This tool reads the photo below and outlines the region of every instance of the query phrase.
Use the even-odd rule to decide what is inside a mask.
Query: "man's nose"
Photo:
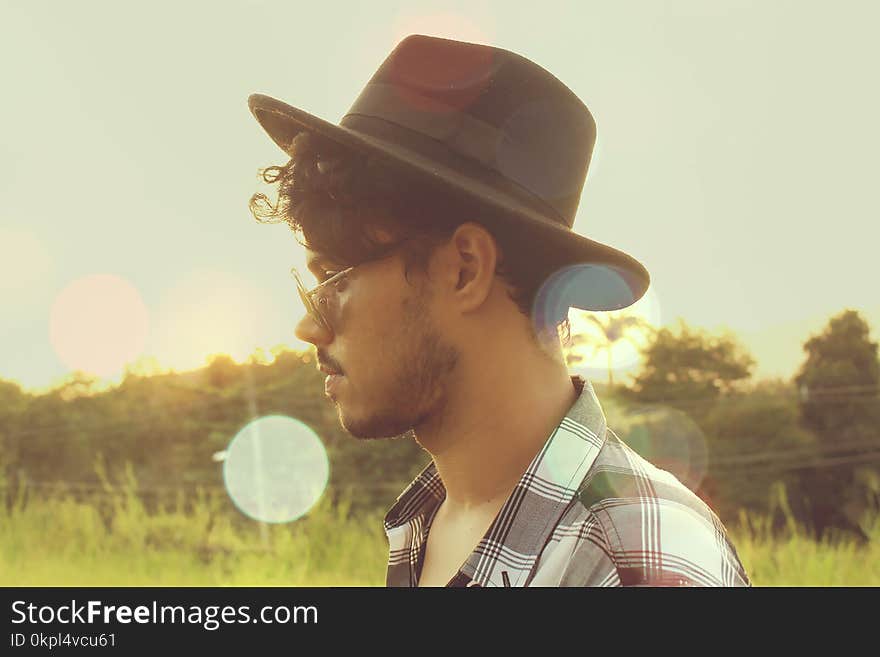
[[[314,318],[307,312],[295,326],[295,335],[299,340],[307,342],[317,346],[327,344],[333,340],[333,332],[325,328]]]

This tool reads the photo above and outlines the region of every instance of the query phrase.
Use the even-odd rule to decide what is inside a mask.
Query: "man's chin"
[[[340,422],[343,429],[353,437],[359,440],[376,440],[400,437],[410,431],[412,426],[398,419],[382,418],[355,419],[343,413],[341,407],[337,404]]]

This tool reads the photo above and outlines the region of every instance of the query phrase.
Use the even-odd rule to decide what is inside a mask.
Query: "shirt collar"
[[[576,388],[583,386],[580,395],[535,456],[487,532],[458,572],[472,583],[482,586],[522,586],[526,584],[537,559],[563,513],[570,504],[605,440],[606,419],[591,384],[577,375],[571,377]],[[420,563],[427,524],[446,495],[445,488],[432,461],[400,495],[385,517],[384,526],[390,545],[389,584],[407,585],[390,575],[394,563],[399,567],[408,561],[412,579],[416,564]]]

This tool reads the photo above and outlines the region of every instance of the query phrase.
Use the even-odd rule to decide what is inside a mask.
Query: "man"
[[[305,248],[318,286],[308,291],[301,275],[294,273],[307,312],[296,328],[296,336],[315,345],[327,395],[336,404],[341,424],[354,437],[368,439],[412,433],[433,461],[399,497],[384,521],[390,546],[388,586],[749,585],[749,580],[719,520],[703,502],[669,474],[641,459],[609,429],[590,383],[568,374],[557,331],[566,326],[569,307],[598,311],[624,308],[640,298],[650,282],[646,269],[629,255],[571,232],[595,139],[595,124],[585,105],[555,77],[529,60],[502,49],[411,35],[390,54],[338,126],[271,98],[253,94],[248,103],[260,125],[291,158],[287,165],[265,169],[263,179],[279,186],[276,205],[259,193],[250,200],[259,221],[287,221]]]

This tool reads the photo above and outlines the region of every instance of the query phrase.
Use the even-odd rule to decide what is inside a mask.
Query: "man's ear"
[[[498,247],[492,235],[482,226],[473,222],[467,222],[457,227],[449,242],[447,252],[448,259],[443,264],[447,270],[446,274],[453,280],[453,298],[463,311],[471,310],[483,304],[490,293],[494,280],[498,257]]]

